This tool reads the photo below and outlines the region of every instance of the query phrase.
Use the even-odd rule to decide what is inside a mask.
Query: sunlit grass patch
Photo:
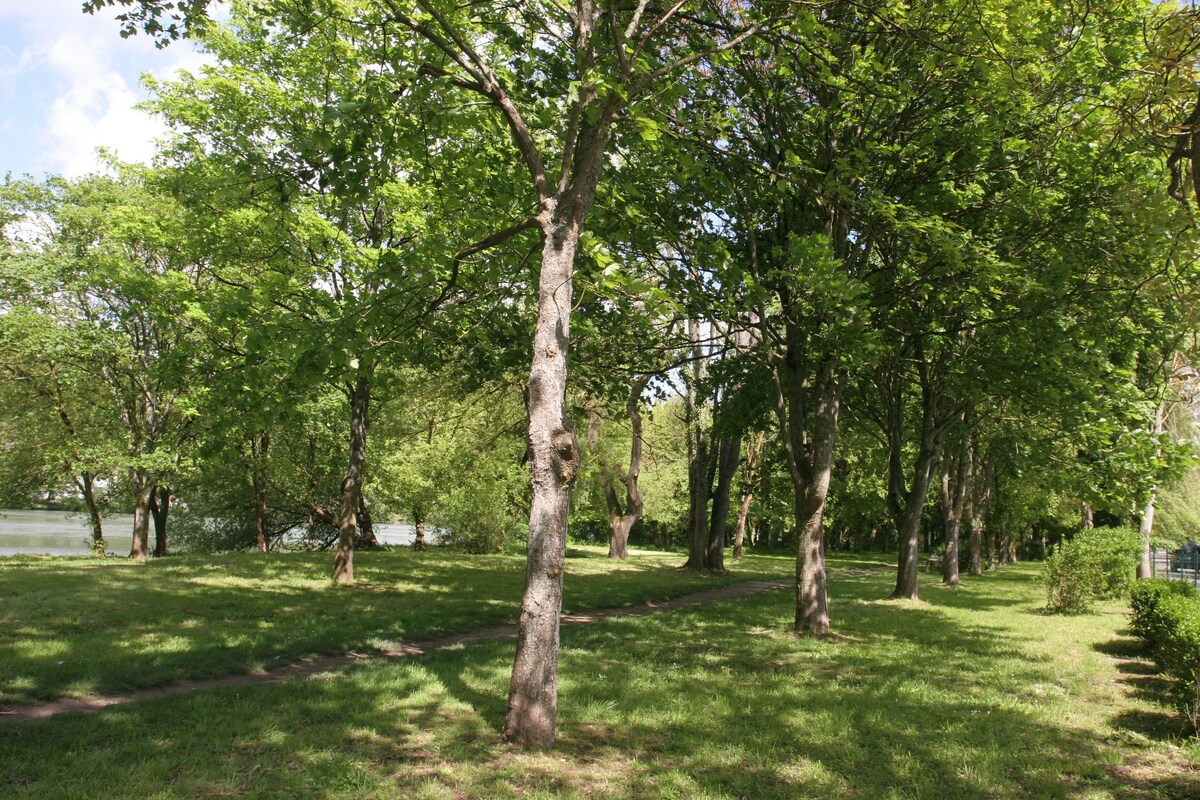
[[[792,594],[777,592],[644,617],[614,619],[562,629],[559,746],[550,753],[527,753],[499,744],[514,644],[493,641],[406,661],[371,662],[277,685],[245,686],[150,700],[88,716],[69,716],[0,731],[0,796],[17,798],[104,797],[409,798],[888,798],[1103,798],[1111,800],[1194,797],[1200,750],[1180,735],[1140,728],[1143,715],[1173,713],[1142,693],[1128,664],[1104,652],[1123,637],[1119,605],[1068,622],[1035,612],[1044,601],[1032,567],[1021,565],[940,592],[930,576],[920,604],[881,603],[894,577],[885,573],[832,582],[830,605],[838,638],[798,638],[790,633]],[[640,569],[643,583],[657,581],[659,572]]]
[[[111,692],[273,666],[310,655],[335,654],[351,650],[394,649],[407,642],[431,639],[516,620],[524,576],[524,558],[518,555],[468,556],[436,548],[422,554],[406,549],[358,553],[356,585],[335,587],[329,579],[330,558],[328,553],[258,554],[174,557],[137,564],[115,559],[0,559],[0,705],[92,692]],[[565,581],[564,608],[568,611],[640,604],[762,576],[785,577],[789,559],[755,555],[736,565],[729,576],[678,570],[681,555],[657,552],[619,562],[605,558],[602,548],[573,547]]]

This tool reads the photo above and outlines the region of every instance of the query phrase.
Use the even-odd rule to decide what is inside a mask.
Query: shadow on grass
[[[323,678],[150,701],[87,718],[68,717],[0,731],[0,794],[16,798],[237,796],[269,798],[594,796],[609,797],[900,798],[1066,798],[1121,791],[1129,798],[1153,797],[1166,784],[1146,775],[1135,786],[1109,774],[1117,760],[1096,731],[1064,722],[1055,700],[1031,695],[1030,688],[1054,682],[1056,665],[1028,657],[1017,633],[1000,625],[991,610],[1007,608],[988,586],[981,600],[961,591],[937,598],[938,606],[875,602],[888,577],[875,575],[834,584],[834,626],[853,641],[800,640],[786,633],[791,613],[789,593],[783,592],[638,619],[617,619],[563,631],[559,748],[548,754],[522,753],[498,745],[513,644],[488,643],[400,664],[368,664]]]
[[[516,620],[524,577],[522,556],[470,556],[436,549],[423,554],[405,550],[360,553],[356,561],[357,584],[334,587],[327,578],[330,554],[236,555],[211,558],[176,557],[148,562],[69,560],[41,562],[0,574],[0,706],[70,695],[117,692],[274,666],[308,656],[395,646],[398,642],[431,639]],[[600,557],[569,561],[564,600],[567,611],[653,602],[754,577],[771,564],[760,560],[724,578],[675,570],[673,557],[639,557],[616,564]]]
[[[1132,732],[1154,740],[1166,742],[1176,741],[1190,733],[1190,725],[1179,712],[1187,700],[1185,688],[1178,682],[1159,672],[1148,646],[1143,640],[1130,636],[1119,636],[1109,641],[1098,643],[1093,649],[1114,659],[1116,669],[1119,674],[1118,681],[1131,697],[1141,702],[1142,707],[1121,712],[1114,717],[1112,723],[1118,729]]]

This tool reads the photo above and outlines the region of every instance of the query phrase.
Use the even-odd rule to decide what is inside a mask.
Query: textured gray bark
[[[519,622],[518,643],[510,685],[503,739],[516,745],[549,748],[554,742],[557,708],[557,677],[562,586],[570,496],[579,462],[579,447],[565,408],[573,266],[580,230],[575,224],[562,224],[552,227],[544,236],[539,287],[538,313],[528,391],[528,430],[532,491],[526,579]]]
[[[921,396],[921,412],[916,455],[912,468],[912,476],[907,488],[902,459],[904,444],[904,387],[900,376],[893,374],[887,377],[886,431],[888,443],[888,504],[899,539],[897,579],[891,598],[918,599],[918,589],[920,530],[923,510],[932,481],[940,437],[949,419],[939,419],[940,401],[931,384],[930,374],[921,340],[917,339],[915,350]]]
[[[630,381],[630,392],[626,404],[626,413],[630,421],[631,439],[629,469],[614,480],[614,467],[608,464],[598,449],[599,429],[599,414],[593,409],[588,409],[588,444],[597,459],[606,503],[610,536],[609,558],[622,559],[628,557],[628,540],[633,527],[643,514],[643,502],[639,488],[640,470],[644,431],[640,410],[641,396],[649,380],[649,376],[640,376]],[[618,480],[626,489],[623,509],[615,485]]]
[[[796,325],[789,323],[784,368],[775,373],[776,407],[782,430],[784,447],[792,482],[797,534],[794,631],[800,635],[829,633],[829,625],[824,548],[823,516],[829,489],[844,377],[839,370],[834,357],[829,357],[817,367],[816,380],[810,384],[805,369],[803,342]]]

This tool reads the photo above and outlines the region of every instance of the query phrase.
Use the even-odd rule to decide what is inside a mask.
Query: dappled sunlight
[[[1114,636],[1112,614],[1070,620],[1011,613],[1041,603],[1040,589],[1017,571],[967,581],[955,592],[929,592],[921,604],[878,602],[891,585],[889,572],[832,582],[830,605],[837,639],[791,635],[791,594],[775,592],[638,618],[614,618],[562,629],[559,746],[551,753],[526,753],[499,744],[514,643],[497,641],[449,649],[403,663],[372,661],[278,684],[239,686],[141,702],[87,716],[70,715],[24,726],[19,737],[0,735],[0,786],[23,798],[57,798],[68,785],[109,797],[296,796],[345,800],[367,796],[489,797],[494,796],[800,798],[804,797],[1111,798],[1150,800],[1159,787],[1193,787],[1186,779],[1163,779],[1161,769],[1193,763],[1181,756],[1138,761],[1151,740],[1133,730],[1132,714],[1154,713],[1148,699],[1125,694],[1124,676],[1101,649]],[[89,741],[86,759],[59,759],[61,743]]]
[[[513,555],[467,556],[438,548],[421,554],[407,548],[358,554],[358,583],[337,587],[329,580],[329,553],[247,554],[172,557],[135,564],[123,559],[34,561],[28,568],[0,573],[0,659],[0,701],[11,704],[90,692],[113,693],[189,678],[206,678],[283,664],[310,655],[332,655],[358,649],[397,650],[403,645],[517,620],[524,575],[524,558]],[[676,554],[661,554],[619,562],[600,556],[574,561],[565,580],[564,608],[567,612],[654,602],[706,588],[724,586],[763,572],[721,577],[679,570]],[[10,678],[27,676],[18,686]]]

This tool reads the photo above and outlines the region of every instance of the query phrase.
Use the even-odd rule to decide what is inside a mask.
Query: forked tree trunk
[[[923,447],[914,469],[914,477],[901,514],[897,521],[899,544],[899,560],[896,585],[891,598],[918,599],[919,551],[919,541],[923,508],[932,480],[934,453]]]
[[[921,341],[917,339],[917,363],[920,376],[921,398],[921,417],[916,458],[913,467],[911,483],[907,488],[902,459],[904,444],[904,387],[897,376],[891,376],[887,395],[886,430],[888,445],[888,504],[897,532],[899,548],[896,586],[890,597],[897,599],[918,599],[920,529],[924,505],[931,485],[941,430],[938,418],[938,398],[930,386]]]
[[[629,468],[624,482],[626,489],[625,509],[614,525],[610,515],[610,546],[609,557],[621,559],[628,557],[628,540],[634,526],[643,515],[644,507],[639,485],[644,431],[640,408],[641,398],[649,381],[649,374],[635,378],[630,384],[630,393],[627,400],[626,411],[631,425],[631,444]]]
[[[92,534],[91,552],[93,556],[105,556],[105,543],[103,537],[103,528],[102,519],[95,493],[94,481],[95,477],[91,472],[85,471],[78,476],[77,483],[80,489],[87,507]]]
[[[159,485],[152,491],[150,501],[150,509],[154,527],[155,536],[154,557],[162,557],[168,555],[168,525],[170,505],[170,491],[168,487]]]
[[[151,523],[151,495],[154,490],[154,484],[145,470],[135,469],[131,474],[135,495],[133,538],[129,557],[133,559],[144,559],[150,555],[149,540],[149,534]]]
[[[570,498],[579,462],[579,446],[565,407],[574,256],[581,232],[577,223],[556,223],[544,232],[537,319],[528,392],[528,431],[532,489],[526,577],[519,624],[517,651],[511,678],[503,740],[514,744],[542,748],[553,746],[557,713],[557,682],[562,585]]]
[[[629,470],[618,477],[625,488],[625,504],[623,510],[617,494],[612,469],[598,449],[599,433],[599,416],[594,409],[588,409],[588,444],[598,463],[607,510],[610,536],[609,558],[623,559],[628,557],[628,540],[634,526],[643,514],[643,503],[639,488],[640,468],[643,443],[643,424],[639,409],[642,394],[649,380],[649,375],[638,377],[630,381],[630,391],[626,406],[626,412],[630,421],[631,435]]]
[[[335,582],[350,583],[354,581],[353,553],[358,521],[357,516],[365,468],[367,434],[369,423],[370,385],[369,373],[366,367],[360,367],[350,396],[351,416],[349,451],[347,471],[341,487],[339,511],[339,536],[332,577]]]
[[[355,547],[380,547],[376,533],[369,507],[360,489],[357,520],[359,531]]]
[[[707,555],[707,561],[709,569],[719,573],[725,572],[724,555],[728,526],[728,520],[731,504],[731,490],[733,479],[739,465],[741,440],[740,436],[728,435],[721,438],[718,455],[717,472],[717,483],[712,504],[712,514],[710,526],[710,540]]]

